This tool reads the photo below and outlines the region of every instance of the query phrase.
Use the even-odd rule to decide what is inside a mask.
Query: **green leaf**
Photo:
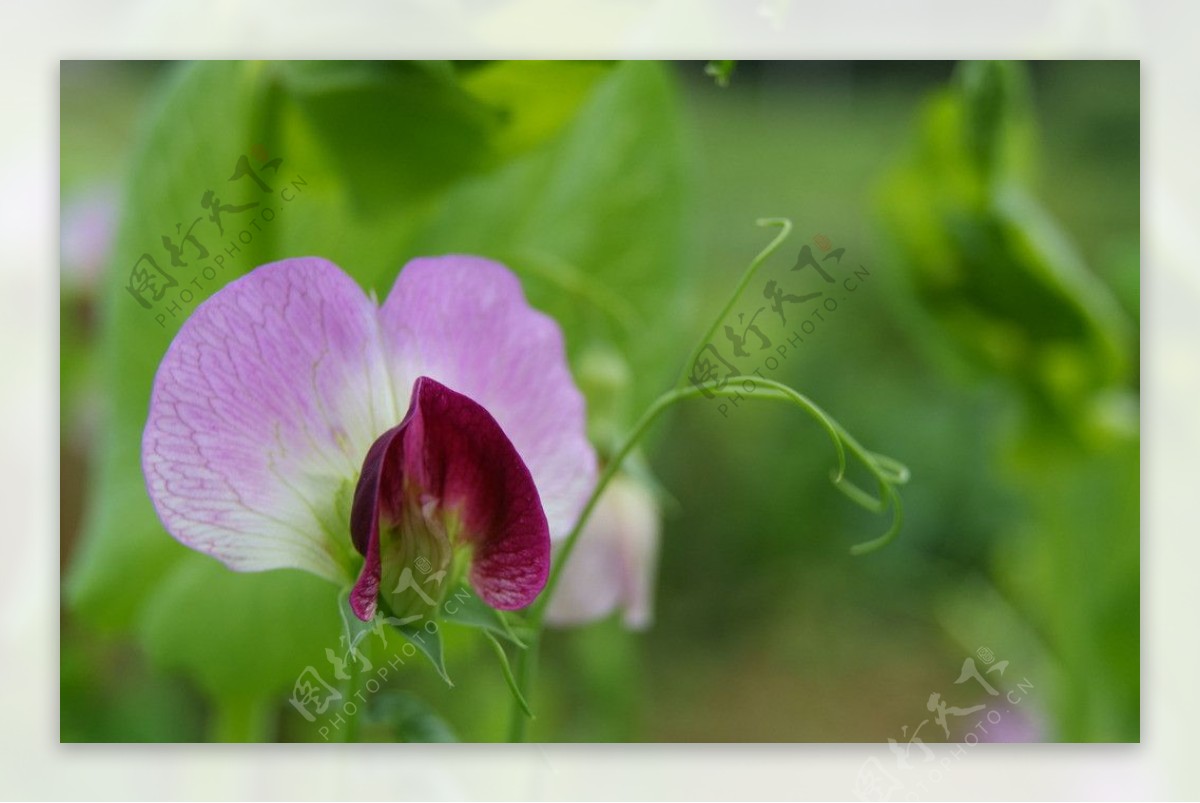
[[[502,611],[495,610],[482,601],[469,587],[464,585],[457,588],[448,595],[439,610],[443,621],[486,631],[505,639],[524,650],[526,645],[519,632],[525,629],[518,626],[514,628]]]
[[[270,65],[283,92],[293,98],[303,123],[331,162],[357,212],[368,216],[406,199],[421,198],[447,186],[453,180],[498,161],[492,135],[500,133],[502,115],[462,89],[449,71],[409,63],[335,62],[284,62]]]
[[[609,65],[593,62],[501,61],[488,63],[463,76],[463,89],[496,111],[500,123],[494,137],[496,150],[502,156],[513,156],[533,149],[552,139],[565,127],[593,89],[596,82],[609,72]]]
[[[141,616],[138,632],[152,659],[166,669],[185,669],[206,691],[217,697],[256,699],[291,687],[299,675],[309,666],[326,667],[325,648],[340,650],[341,623],[336,606],[336,586],[301,571],[283,570],[252,574],[234,573],[207,556],[190,553],[158,582],[150,595],[154,601]]]
[[[395,625],[395,629],[416,647],[417,651],[426,657],[442,679],[450,686],[455,686],[448,674],[445,664],[440,632],[436,627],[432,628],[410,624]]]

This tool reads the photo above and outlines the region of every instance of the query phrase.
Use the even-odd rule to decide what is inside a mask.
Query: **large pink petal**
[[[569,531],[596,480],[596,456],[587,439],[584,401],[569,372],[561,331],[554,320],[530,307],[514,274],[500,264],[482,258],[458,255],[413,260],[404,267],[382,308],[381,320],[399,392],[420,375],[427,375],[479,403],[496,419],[533,475],[554,538]]]
[[[143,443],[143,467],[152,501],[167,530],[184,544],[214,556],[234,570],[247,571],[284,567],[300,568],[337,581],[346,580],[353,557],[347,531],[351,493],[361,462],[377,435],[399,420],[401,410],[382,355],[375,307],[353,280],[329,261],[303,257],[266,265],[235,281],[199,306],[184,324],[165,355],[156,376]]]
[[[490,413],[471,399],[425,376],[414,383],[410,409],[403,422],[380,437],[368,452],[355,495],[351,522],[354,544],[367,558],[350,598],[355,614],[365,621],[373,618],[378,593],[408,593],[421,556],[427,560],[422,574],[449,568],[448,530],[457,544],[472,547],[471,583],[482,599],[496,609],[514,609],[529,605],[545,585],[550,561],[550,542],[547,521],[532,476],[503,430]],[[397,579],[406,576],[406,585],[398,588]],[[457,519],[457,526],[446,526],[450,519]]]

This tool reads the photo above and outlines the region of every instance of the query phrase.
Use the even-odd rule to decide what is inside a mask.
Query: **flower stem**
[[[516,655],[516,667],[513,674],[516,686],[524,699],[528,699],[536,666],[541,634],[541,625],[540,620],[538,626],[532,630],[526,648]],[[514,698],[509,725],[508,742],[521,742],[525,740],[527,724],[530,717],[527,708]]]

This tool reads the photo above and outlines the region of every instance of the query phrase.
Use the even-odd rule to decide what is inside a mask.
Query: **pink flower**
[[[141,457],[150,497],[169,534],[239,572],[295,567],[344,584],[359,572],[350,600],[358,617],[371,619],[380,597],[399,616],[427,597],[404,586],[408,566],[452,574],[469,561],[468,579],[484,601],[500,610],[528,606],[545,584],[552,538],[566,535],[595,483],[596,457],[586,437],[584,403],[566,364],[561,332],[554,321],[528,306],[515,276],[498,263],[466,255],[416,259],[404,267],[383,306],[378,306],[339,267],[319,258],[298,258],[265,265],[233,282],[197,308],[170,345],[156,375]]]

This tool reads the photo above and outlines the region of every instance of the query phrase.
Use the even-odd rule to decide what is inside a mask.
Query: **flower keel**
[[[546,583],[550,559],[550,536],[547,520],[533,477],[510,440],[490,413],[472,399],[422,375],[414,383],[409,410],[402,422],[376,439],[365,458],[351,513],[351,533],[355,547],[366,559],[351,595],[351,604],[359,619],[370,620],[382,598],[395,616],[417,615],[435,606],[438,594],[446,587],[454,553],[470,552],[470,583],[486,604],[498,609],[516,609],[530,604]]]

